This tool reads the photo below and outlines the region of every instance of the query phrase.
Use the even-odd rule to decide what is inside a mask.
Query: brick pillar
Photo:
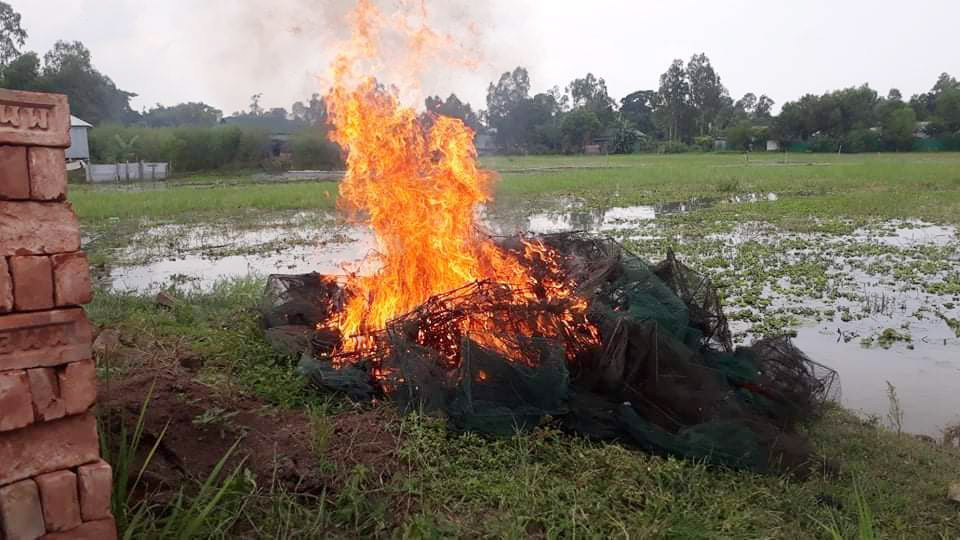
[[[91,355],[92,328],[81,306],[91,299],[91,284],[85,255],[80,249],[79,223],[66,197],[65,147],[69,146],[69,109],[65,95],[0,90],[0,540],[47,538],[116,538],[115,524],[109,508],[111,477],[109,465],[100,460],[96,420],[90,410],[96,398],[95,370]]]

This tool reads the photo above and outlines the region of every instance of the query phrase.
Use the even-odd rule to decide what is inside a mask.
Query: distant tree
[[[570,97],[570,104],[574,109],[582,108],[593,113],[602,125],[608,125],[613,122],[615,115],[615,102],[609,97],[605,79],[596,77],[591,73],[587,73],[586,77],[575,79],[567,85],[567,93]]]
[[[585,145],[589,144],[595,134],[601,129],[602,125],[594,112],[582,107],[574,110],[564,115],[562,123],[562,131],[564,138],[564,142],[567,150],[577,152],[582,151]]]
[[[3,67],[0,73],[0,87],[9,89],[28,90],[37,90],[41,89],[40,74],[40,60],[37,54],[33,52],[27,52],[19,56],[8,64]]]
[[[260,92],[250,96],[250,107],[246,114],[253,116],[262,116],[264,111],[263,112],[263,107],[260,106],[260,99],[263,98],[263,92]]]
[[[912,147],[913,135],[916,124],[916,115],[911,107],[901,104],[901,106],[895,110],[885,119],[883,127],[883,136],[889,146],[899,150],[908,150]]]
[[[291,112],[295,120],[303,123],[306,125],[315,127],[327,125],[327,109],[322,97],[317,93],[313,93],[309,101],[305,104],[300,101],[295,102],[291,108]]]
[[[689,116],[689,109],[690,89],[682,60],[676,58],[670,66],[667,71],[660,76],[660,83],[656,113],[657,123],[665,133],[668,139],[672,141],[679,141],[688,138],[687,120]]]
[[[891,88],[888,92],[886,99],[891,102],[902,102],[902,94],[899,89],[895,88]]]
[[[187,102],[168,107],[158,104],[141,115],[141,123],[149,127],[203,126],[211,126],[219,123],[222,117],[222,111],[202,102]]]
[[[286,120],[290,118],[285,108],[281,107],[273,107],[266,111],[263,115],[269,118],[277,119],[282,120]]]
[[[478,115],[474,112],[469,103],[462,102],[455,94],[450,94],[445,101],[438,96],[427,97],[425,100],[425,108],[428,113],[460,119],[469,127],[474,130],[479,129],[480,123]]]
[[[554,99],[553,100],[556,105],[556,112],[559,113],[568,111],[571,107],[569,94],[563,92],[556,84],[545,93]]]
[[[735,102],[734,107],[735,110],[741,118],[746,117],[752,117],[755,111],[757,104],[757,98],[755,94],[751,92],[748,92],[740,99]]]
[[[931,90],[931,94],[938,95],[946,91],[960,88],[960,82],[949,74],[945,72],[939,76],[937,81]]]
[[[631,93],[621,99],[620,114],[622,119],[630,123],[637,129],[649,136],[653,136],[656,130],[654,119],[654,112],[657,102],[657,92],[652,90],[640,90]]]
[[[689,86],[689,103],[696,119],[696,132],[700,135],[706,135],[714,127],[723,105],[723,97],[729,93],[722,84],[719,76],[713,68],[708,57],[702,53],[692,56],[686,67],[686,73]]]
[[[78,117],[95,124],[105,121],[128,123],[139,116],[129,107],[129,100],[137,94],[118,89],[112,80],[93,67],[90,51],[79,41],[70,42],[58,41],[49,52],[44,55],[44,65],[37,85],[39,89],[66,94],[69,99],[71,112]]]
[[[934,85],[929,92],[913,95],[910,100],[910,105],[914,110],[919,121],[932,121],[937,124],[942,124],[941,120],[936,117],[937,113],[936,110],[938,97],[944,92],[954,89],[960,89],[960,82],[944,71],[938,78]]]
[[[775,103],[773,100],[763,93],[758,99],[754,108],[754,117],[757,119],[769,119],[771,116],[772,109]]]
[[[935,110],[936,116],[943,124],[946,130],[950,133],[954,133],[960,131],[960,87],[948,88],[939,93],[935,101]]]
[[[622,119],[615,122],[615,126],[614,138],[612,142],[611,149],[612,153],[617,154],[625,154],[632,153],[636,145],[640,140],[640,136],[637,131],[630,122]]]
[[[488,86],[486,101],[487,102],[486,117],[488,125],[496,130],[496,140],[499,146],[511,150],[520,149],[528,143],[527,138],[531,130],[530,121],[529,93],[530,87],[528,71],[522,67],[517,67],[511,72],[504,72],[496,84],[492,83]]]
[[[726,133],[728,146],[732,149],[741,150],[750,150],[753,139],[753,127],[749,121],[744,120],[734,126],[728,128]]]
[[[20,47],[24,46],[25,41],[28,36],[26,31],[21,26],[21,15],[12,8],[10,4],[0,1],[0,66],[5,66],[20,55]]]

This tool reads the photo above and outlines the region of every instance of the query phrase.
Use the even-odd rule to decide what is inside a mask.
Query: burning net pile
[[[267,337],[303,354],[300,367],[321,388],[343,392],[358,400],[389,398],[426,411],[446,414],[455,428],[504,435],[551,420],[569,431],[597,439],[625,441],[648,451],[703,459],[714,463],[763,470],[791,468],[807,461],[807,444],[794,428],[831,395],[836,374],[804,357],[787,339],[766,340],[735,351],[716,293],[708,281],[671,256],[652,266],[611,240],[578,234],[490,238],[475,221],[479,208],[489,200],[493,176],[477,167],[472,131],[456,118],[423,116],[400,104],[397,91],[356,73],[362,64],[379,56],[381,33],[389,26],[402,29],[409,51],[450,50],[443,38],[424,25],[410,28],[407,19],[387,19],[368,0],[361,0],[351,16],[352,38],[333,64],[333,86],[325,99],[334,138],[346,154],[347,172],[339,187],[338,203],[348,218],[371,227],[378,245],[370,258],[379,270],[369,275],[274,275],[269,281],[263,307]]]
[[[819,405],[835,391],[836,373],[810,360],[786,338],[767,339],[735,350],[716,293],[708,279],[684,266],[671,254],[659,264],[650,265],[614,241],[577,233],[503,238],[495,244],[505,255],[527,266],[536,281],[525,289],[485,279],[429,298],[415,309],[387,322],[384,328],[355,337],[353,347],[344,345],[345,338],[330,324],[350,301],[352,293],[342,279],[316,274],[271,276],[264,308],[266,325],[274,331],[299,327],[309,333],[300,367],[318,387],[346,393],[356,400],[388,398],[425,411],[445,414],[456,429],[506,435],[550,421],[570,432],[601,440],[617,440],[651,452],[702,459],[712,463],[761,471],[793,470],[806,464],[810,449],[795,427],[816,413]],[[556,284],[558,278],[571,287],[572,296],[550,297],[542,283]],[[551,257],[531,256],[531,246]]]

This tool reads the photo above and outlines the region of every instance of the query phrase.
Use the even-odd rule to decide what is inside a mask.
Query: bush
[[[339,146],[329,140],[324,132],[319,130],[305,130],[292,135],[290,142],[290,147],[292,154],[292,162],[294,167],[300,169],[335,169],[344,166]]]
[[[842,152],[849,153],[872,152],[882,151],[885,145],[882,136],[879,132],[873,131],[869,129],[854,129],[842,141]]]
[[[825,153],[837,152],[838,148],[840,148],[840,142],[833,138],[826,136],[818,136],[812,138],[807,141],[807,146],[810,152]]]
[[[161,128],[129,127],[106,125],[89,130],[91,157],[94,162],[110,163],[120,161],[167,161],[175,171],[188,172],[226,168],[259,167],[271,158],[271,141],[267,131],[230,126]]]
[[[658,152],[661,153],[668,154],[685,153],[690,151],[691,149],[689,146],[681,142],[673,141],[667,141],[662,143],[658,147]]]
[[[714,141],[713,137],[709,136],[701,136],[693,138],[693,145],[697,147],[702,151],[707,152],[714,150]]]

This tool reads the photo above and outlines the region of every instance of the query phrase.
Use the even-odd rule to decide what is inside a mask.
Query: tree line
[[[929,91],[906,98],[895,88],[883,96],[866,84],[816,95],[811,93],[784,104],[779,114],[773,114],[775,102],[764,93],[749,92],[734,100],[707,55],[700,52],[686,61],[675,59],[660,76],[658,87],[633,91],[617,101],[610,96],[605,80],[593,73],[533,94],[527,69],[521,66],[504,73],[487,87],[485,109],[477,110],[455,95],[426,97],[423,116],[426,125],[434,115],[457,117],[486,140],[482,149],[507,153],[578,153],[588,149],[612,153],[644,151],[674,152],[725,148],[733,150],[765,149],[767,141],[776,141],[780,147],[811,151],[843,152],[960,149],[960,82],[943,72]],[[189,102],[134,111],[129,104],[135,93],[118,88],[111,78],[94,68],[91,52],[79,41],[58,41],[43,57],[32,51],[21,51],[28,33],[20,25],[20,15],[0,0],[0,88],[66,93],[73,114],[97,126],[91,133],[91,151],[95,160],[143,159],[173,161],[179,171],[226,167],[264,166],[326,168],[343,163],[339,150],[329,141],[326,109],[319,93],[286,107],[262,108],[260,94],[253,95],[248,108],[225,117],[222,110],[203,102]],[[289,134],[278,153],[276,133]]]
[[[676,151],[716,148],[718,139],[730,150],[766,149],[766,141],[776,141],[776,146],[811,151],[900,151],[916,149],[941,149],[960,150],[960,82],[943,72],[930,90],[905,100],[899,90],[893,88],[883,97],[867,84],[817,95],[807,94],[797,100],[785,103],[779,115],[773,115],[774,101],[766,95],[749,92],[734,101],[705,53],[693,55],[687,63],[675,59],[659,78],[659,88],[637,90],[620,99],[619,105],[609,97],[604,79],[590,73],[569,83],[562,92],[558,87],[531,96],[528,71],[522,66],[504,74],[487,88],[487,109],[479,115],[494,137],[499,148],[507,152],[546,153],[582,151],[587,143],[600,141],[608,152],[621,153],[643,150]]]

